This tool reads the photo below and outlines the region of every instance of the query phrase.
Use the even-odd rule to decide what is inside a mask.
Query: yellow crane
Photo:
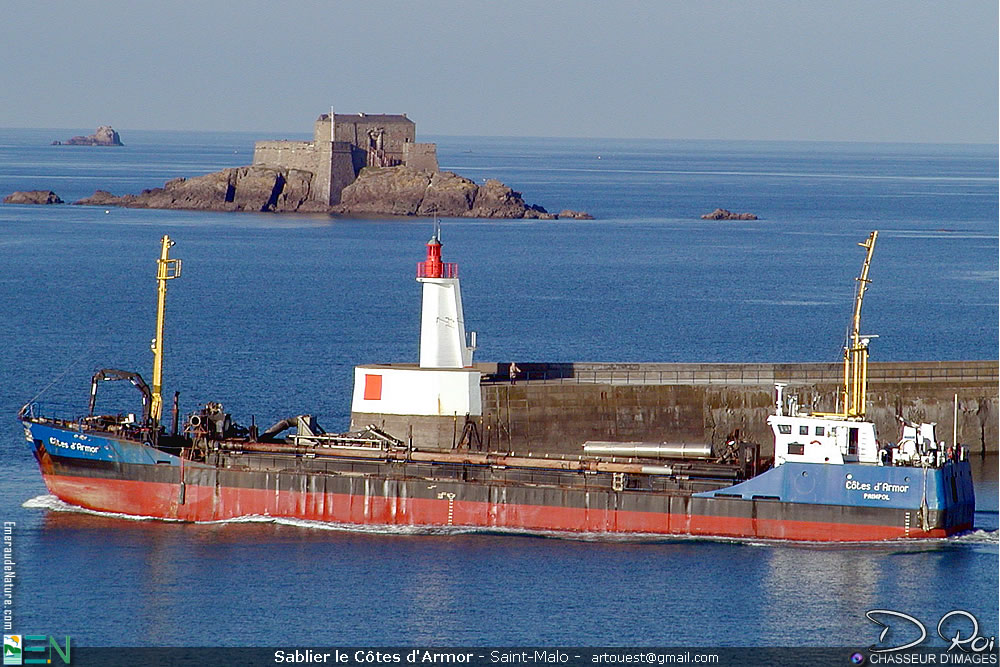
[[[866,241],[858,244],[867,250],[861,273],[857,279],[858,283],[852,322],[851,334],[848,346],[845,346],[844,357],[844,386],[843,393],[844,417],[865,417],[868,363],[868,337],[862,336],[860,330],[861,309],[864,295],[869,283],[868,274],[875,244],[878,234],[877,230],[872,232]]]
[[[867,240],[858,244],[867,250],[860,276],[856,279],[858,284],[855,300],[850,334],[844,349],[844,378],[841,392],[840,411],[833,413],[814,413],[818,416],[850,418],[861,418],[865,417],[868,368],[868,341],[873,337],[860,334],[861,309],[865,292],[869,283],[868,274],[878,231],[872,231]]]
[[[169,250],[176,243],[165,234],[161,240],[161,254],[157,264],[158,301],[157,312],[156,336],[151,343],[151,349],[153,353],[152,390],[150,415],[154,428],[159,425],[162,412],[162,398],[161,394],[162,384],[163,344],[164,332],[166,292],[166,281],[181,276],[181,259],[169,259]]]

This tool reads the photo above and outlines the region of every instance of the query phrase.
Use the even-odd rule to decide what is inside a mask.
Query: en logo
[[[62,660],[62,664],[70,664],[71,653],[69,636],[64,637],[64,646],[60,646],[55,637],[43,635],[4,635],[3,664],[10,665],[52,664],[53,652]]]

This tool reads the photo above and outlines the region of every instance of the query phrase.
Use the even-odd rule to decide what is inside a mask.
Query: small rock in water
[[[563,219],[593,220],[593,217],[589,213],[582,211],[577,211],[568,209],[564,209],[558,214],[558,218]]]
[[[123,146],[119,134],[110,126],[99,126],[94,134],[83,136],[76,136],[66,141],[53,141],[52,145],[96,146]]]
[[[710,220],[757,220],[758,218],[755,214],[749,213],[734,213],[726,209],[718,208],[712,212],[701,216],[701,219]]]
[[[33,191],[17,191],[3,198],[3,203],[18,204],[39,204],[43,205],[64,203],[62,199],[51,190],[37,190]]]

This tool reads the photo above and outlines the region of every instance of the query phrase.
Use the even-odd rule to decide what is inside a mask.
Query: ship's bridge
[[[879,463],[878,446],[874,424],[870,422],[826,417],[778,415],[771,415],[767,421],[773,432],[775,441],[775,466],[790,461],[806,463]]]

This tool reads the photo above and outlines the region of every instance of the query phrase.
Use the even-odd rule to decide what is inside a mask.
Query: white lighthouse
[[[465,420],[482,416],[482,406],[480,384],[481,372],[473,366],[475,332],[467,342],[457,264],[442,262],[440,228],[436,225],[434,234],[426,246],[426,260],[417,263],[417,280],[422,286],[422,301],[419,364],[373,364],[356,367],[352,411],[352,430],[376,423],[399,438],[410,432],[415,441],[433,444],[453,440],[457,432],[461,432]]]
[[[417,279],[423,286],[419,363],[421,368],[471,368],[476,335],[473,331],[471,344],[467,344],[457,263],[443,263],[441,255],[440,228],[436,226],[434,235],[427,244],[426,261],[418,263]]]

